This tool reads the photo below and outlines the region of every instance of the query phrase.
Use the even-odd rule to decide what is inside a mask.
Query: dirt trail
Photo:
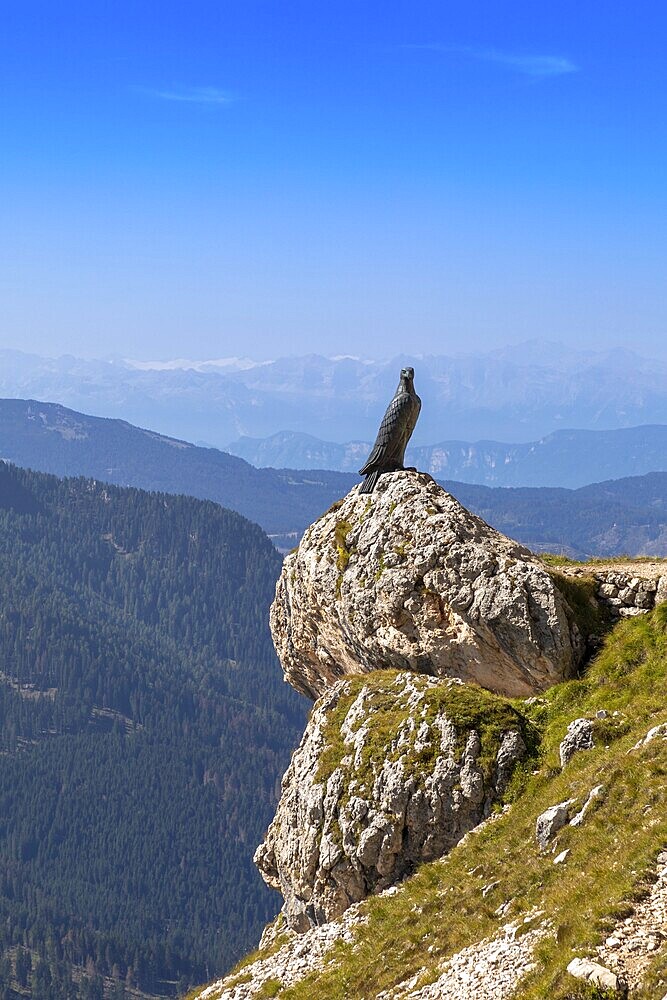
[[[667,574],[667,559],[643,560],[622,559],[616,560],[612,559],[608,561],[598,561],[574,564],[568,564],[552,567],[565,574],[572,575],[590,574],[595,575],[599,572],[605,572],[613,571],[642,578],[655,579]]]

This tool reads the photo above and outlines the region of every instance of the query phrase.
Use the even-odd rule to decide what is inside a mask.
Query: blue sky
[[[667,234],[666,189],[667,9],[658,3],[432,2],[246,0],[239,2],[24,2],[4,5],[0,35],[1,345],[48,353],[207,358],[241,353],[258,358],[310,351],[369,355],[480,350],[537,336],[593,346],[624,344],[665,357]]]

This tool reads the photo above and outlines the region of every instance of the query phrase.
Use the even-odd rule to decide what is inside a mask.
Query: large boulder
[[[426,474],[406,471],[383,476],[372,495],[360,494],[356,487],[307,530],[297,550],[286,558],[271,611],[272,634],[287,680],[299,691],[315,699],[339,678],[386,667],[472,681],[504,695],[523,697],[539,692],[573,674],[579,654],[579,637],[564,599],[546,569],[526,548],[498,532],[470,512]]]
[[[258,848],[254,858],[266,882],[284,895],[283,914],[290,929],[302,932],[340,916],[350,905],[397,883],[423,862],[439,858],[487,816],[508,785],[517,761],[525,757],[524,720],[506,700],[455,681],[440,681],[406,672],[384,671],[368,677],[338,682],[314,707],[302,741],[284,777],[280,802],[263,844]]]

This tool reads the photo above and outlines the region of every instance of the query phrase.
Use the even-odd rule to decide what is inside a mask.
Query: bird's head
[[[411,367],[406,367],[401,370],[401,381],[407,381],[412,382],[414,378],[414,369]]]

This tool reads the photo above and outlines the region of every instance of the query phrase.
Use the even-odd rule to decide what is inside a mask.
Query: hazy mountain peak
[[[131,369],[141,371],[175,371],[184,370],[207,371],[211,370],[234,371],[244,371],[254,367],[272,363],[268,361],[257,361],[244,357],[225,357],[225,358],[197,361],[182,358],[167,360],[140,360],[124,358],[121,362]]]
[[[456,355],[400,356],[376,361],[352,355],[325,357],[316,353],[258,361],[237,355],[199,362],[185,358],[163,360],[48,358],[12,351],[0,351],[0,396],[46,399],[102,416],[119,417],[178,439],[205,440],[218,447],[241,436],[266,438],[282,428],[330,441],[372,440],[403,365],[414,364],[419,393],[424,403],[414,439],[415,444],[454,440],[475,441],[492,439],[519,442],[534,441],[564,426],[599,430],[667,422],[667,365],[626,350],[574,351],[556,343],[534,339],[496,351]]]

